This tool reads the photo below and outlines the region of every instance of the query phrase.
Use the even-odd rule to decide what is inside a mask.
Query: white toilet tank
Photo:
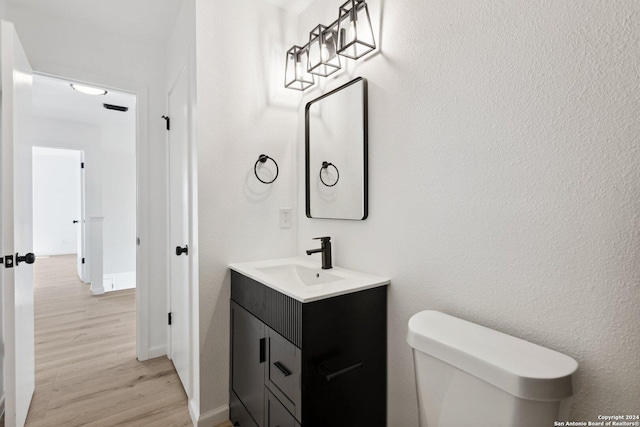
[[[563,354],[520,339],[440,312],[427,310],[417,313],[410,319],[407,341],[413,349],[421,427],[538,427],[553,426],[555,420],[566,420],[568,416],[569,399],[572,395],[572,376],[579,366],[575,360]]]

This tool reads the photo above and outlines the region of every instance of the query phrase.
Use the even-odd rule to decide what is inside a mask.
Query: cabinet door
[[[266,356],[265,351],[265,326],[261,321],[232,301],[231,307],[232,349],[232,390],[238,397],[256,423],[260,427],[264,426],[264,404],[265,400],[264,373]]]
[[[267,390],[266,397],[266,415],[267,427],[300,427],[300,425],[275,396]]]
[[[286,408],[300,420],[302,418],[301,407],[301,350],[296,347],[282,336],[271,329],[267,327],[267,365],[265,368],[265,382],[267,386]]]

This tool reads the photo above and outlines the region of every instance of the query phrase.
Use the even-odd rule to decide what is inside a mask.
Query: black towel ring
[[[274,159],[264,154],[260,154],[259,157],[254,166],[254,173],[257,179],[261,182],[265,184],[270,184],[274,182],[277,178],[279,173],[279,170],[278,165]],[[259,177],[257,171],[257,167],[259,163],[264,163],[269,159],[273,162],[276,167],[276,173],[274,178],[270,181],[265,181]]]
[[[323,161],[320,171],[319,176],[322,183],[324,185],[328,187],[332,187],[336,185],[338,183],[340,176],[338,168],[333,164],[329,162],[325,161]],[[322,175],[323,170],[327,169],[330,165],[331,166],[335,169],[337,175],[336,180],[333,184],[328,184],[323,180]]]

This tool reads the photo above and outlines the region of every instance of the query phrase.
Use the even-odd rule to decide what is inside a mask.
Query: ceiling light
[[[73,83],[69,85],[75,90],[88,95],[104,95],[108,94],[106,90],[88,86],[84,85],[76,84],[74,84]]]

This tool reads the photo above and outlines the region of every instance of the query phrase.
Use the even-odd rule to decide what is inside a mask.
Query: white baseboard
[[[148,353],[148,359],[152,359],[155,358],[165,356],[167,355],[166,346],[157,346],[149,348]]]
[[[104,294],[104,289],[102,286],[94,285],[94,283],[91,283],[91,291],[93,295],[100,295]]]
[[[103,287],[105,292],[118,291],[118,290],[131,289],[136,287],[136,271],[130,272],[106,274],[103,277]]]
[[[193,423],[195,427],[214,427],[225,422],[229,420],[229,405],[224,405],[209,412],[205,414],[198,416],[197,414],[198,410],[195,404],[192,399],[189,403],[189,412],[191,416]]]

